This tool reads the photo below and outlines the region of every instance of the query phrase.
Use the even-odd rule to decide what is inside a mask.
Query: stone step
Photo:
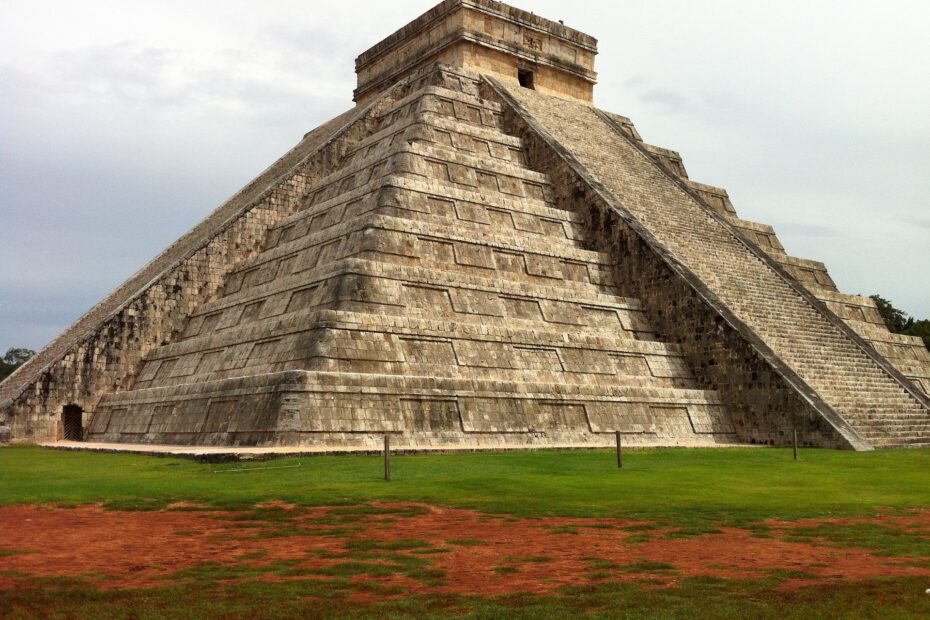
[[[432,113],[423,115],[417,115],[404,121],[401,126],[391,126],[354,146],[343,158],[341,164],[347,166],[376,157],[380,153],[385,153],[400,147],[404,144],[420,143],[449,149],[453,152],[507,163],[525,168],[525,157],[520,140],[496,130],[467,124]]]
[[[865,433],[871,432],[870,429],[889,429],[905,434],[930,430],[930,424],[925,420],[918,420],[907,418],[900,419],[878,419],[862,420],[858,419],[853,422]]]
[[[903,424],[895,421],[891,421],[884,424],[876,423],[858,425],[862,434],[890,437],[930,437],[930,424],[919,425],[917,424]]]
[[[302,224],[304,233],[312,222],[314,228],[325,228],[368,212],[379,206],[389,206],[421,213],[431,213],[431,204],[440,203],[443,212],[456,211],[461,210],[460,219],[466,222],[490,222],[487,210],[502,211],[570,224],[575,232],[573,239],[580,239],[580,218],[568,211],[556,208],[546,201],[525,198],[519,199],[501,194],[492,195],[458,189],[450,182],[429,181],[405,174],[390,174],[328,200],[311,204],[271,227],[272,234],[276,230]]]
[[[341,165],[347,167],[360,165],[366,162],[377,161],[378,157],[388,153],[395,152],[407,145],[420,144],[448,148],[451,152],[485,158],[493,162],[501,162],[521,167],[525,167],[525,158],[519,144],[515,146],[487,139],[481,140],[472,136],[439,129],[433,124],[420,119],[412,119],[402,128],[394,130],[374,141],[359,144],[342,159]],[[479,152],[478,147],[483,147]]]
[[[642,434],[673,433],[711,438],[735,435],[715,393],[690,389],[508,381],[446,377],[305,371],[284,371],[128,391],[104,397],[91,420],[87,438],[96,441],[190,442],[184,431],[200,429],[201,439],[220,444],[255,442],[254,411],[263,411],[265,427],[294,432],[280,439],[289,445],[297,445],[313,433],[347,434],[364,437],[366,433],[403,432],[400,440],[424,431],[442,442],[454,435],[491,439],[510,433],[512,438],[548,436],[571,431],[590,438],[593,433],[611,434],[619,429],[633,438]]]
[[[672,355],[680,357],[682,353],[675,345],[633,338],[619,327],[611,329],[596,325],[592,326],[574,325],[568,331],[566,323],[550,324],[530,320],[493,322],[489,320],[466,321],[462,318],[438,316],[433,318],[409,313],[405,315],[374,314],[367,312],[321,308],[312,308],[305,311],[280,314],[259,319],[218,331],[198,332],[177,342],[160,347],[149,354],[146,359],[161,359],[255,342],[326,328],[358,328],[359,324],[404,335],[424,334],[433,337],[454,337],[459,334],[475,339],[536,346],[559,347],[565,346],[655,355]]]
[[[930,429],[930,420],[925,416],[890,416],[865,417],[861,416],[850,416],[849,421],[864,429],[871,427],[883,427],[889,424],[893,425],[897,430],[907,431],[917,429]]]
[[[566,397],[625,398],[641,402],[717,405],[723,404],[716,392],[696,389],[664,388],[629,386],[599,386],[579,384],[569,385],[558,383],[501,381],[431,377],[427,375],[419,376],[380,375],[363,373],[336,373],[317,371],[287,371],[280,373],[249,377],[248,383],[267,385],[294,383],[301,377],[305,377],[310,381],[305,384],[308,388],[323,391],[341,385],[350,388],[370,387],[392,387],[418,389],[448,390],[470,394],[492,394],[504,392],[544,397]],[[234,378],[215,381],[210,384],[183,384],[184,388],[177,386],[150,388],[107,395],[104,399],[109,403],[134,400],[139,397],[141,392],[147,392],[146,397],[154,399],[178,393],[188,395],[212,391],[242,381]]]
[[[422,125],[435,129],[450,132],[515,149],[522,149],[522,143],[520,139],[505,133],[500,128],[483,125],[479,125],[461,120],[455,117],[451,117],[435,109],[413,111],[404,118],[395,123],[387,124],[382,128],[352,146],[346,153],[345,157],[349,158],[361,154],[382,142],[398,134],[407,134],[411,128]]]
[[[354,258],[348,258],[321,265],[303,272],[256,283],[250,288],[230,290],[222,297],[199,308],[193,316],[211,313],[217,310],[247,303],[284,293],[288,293],[321,285],[327,281],[347,275],[386,279],[409,285],[431,288],[450,287],[497,294],[501,296],[610,307],[617,304],[621,307],[640,310],[639,301],[619,296],[614,289],[586,282],[548,279],[541,281],[519,280],[451,271],[443,265],[429,266],[413,266]]]
[[[481,158],[438,145],[419,142],[401,142],[354,160],[319,180],[308,193],[309,205],[334,199],[340,195],[390,174],[406,172],[428,179],[444,180],[475,191],[498,192],[514,197],[546,201],[551,197],[547,196],[549,181],[547,175],[535,172],[512,162],[487,157]],[[493,188],[488,183],[493,179],[496,184]]]
[[[926,444],[930,444],[930,437],[926,436],[903,437],[889,436],[877,436],[867,439],[876,447],[886,448],[897,447],[921,447]]]
[[[340,248],[328,252],[326,247],[303,251],[261,264],[251,269],[234,273],[226,281],[221,298],[204,306],[204,311],[212,311],[215,306],[225,306],[263,298],[268,294],[314,285],[320,282],[318,274],[337,272],[350,261],[381,264],[381,272],[389,272],[403,278],[419,269],[432,275],[431,281],[421,283],[435,288],[447,282],[472,283],[465,288],[482,288],[507,294],[569,301],[575,295],[589,299],[618,297],[620,292],[611,284],[609,267],[594,262],[528,253],[523,254],[489,246],[426,239],[420,240],[404,252],[417,251],[417,256],[404,256],[392,251],[404,240],[403,236],[372,229],[347,237],[349,241],[362,237],[368,244],[346,256]],[[373,230],[366,240],[364,234]]]
[[[453,111],[460,111],[464,105],[498,115],[502,113],[502,104],[458,91],[437,86],[428,86],[411,93],[407,96],[394,102],[381,113],[379,118],[385,124],[395,123],[406,117],[410,113],[423,111],[422,102],[426,100],[432,102],[437,99],[445,103],[442,108],[429,107],[425,109],[441,112],[445,115],[449,115],[448,103],[454,106]],[[475,118],[474,114],[462,114],[463,118],[467,121]]]
[[[480,226],[456,225],[453,220],[444,218],[428,221],[370,213],[305,236],[294,238],[241,262],[233,273],[248,271],[271,262],[275,262],[299,252],[307,251],[342,241],[342,245],[331,255],[334,260],[342,257],[348,252],[355,254],[383,247],[385,252],[416,259],[428,260],[428,256],[420,246],[422,242],[447,242],[457,253],[461,247],[471,253],[479,252],[502,251],[526,257],[532,256],[543,262],[545,258],[558,259],[580,264],[608,266],[613,262],[610,255],[583,249],[565,237],[555,237],[523,230],[516,234],[496,234],[498,229]],[[394,242],[402,247],[390,248]],[[381,230],[384,234],[375,239]]]
[[[418,331],[405,335],[395,327],[383,325],[384,331],[372,331],[374,326],[351,324],[328,324],[323,339],[311,349],[286,336],[277,338],[272,349],[259,351],[250,347],[222,351],[215,349],[178,357],[175,351],[162,351],[173,355],[148,359],[135,383],[134,390],[188,383],[201,383],[240,376],[252,376],[292,370],[303,370],[409,376],[427,374],[437,377],[482,380],[490,376],[503,383],[510,381],[583,385],[585,389],[631,387],[644,393],[674,389],[694,389],[695,385],[680,359],[673,356],[649,356],[633,351],[577,349],[567,346],[545,349],[480,338],[481,334],[448,333],[444,336],[430,336]]]

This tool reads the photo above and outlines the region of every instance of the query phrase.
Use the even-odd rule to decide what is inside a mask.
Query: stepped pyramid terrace
[[[370,450],[388,433],[399,449],[611,446],[618,430],[631,446],[788,445],[796,431],[802,445],[862,450],[885,447],[930,446],[930,355],[919,338],[890,334],[871,299],[838,291],[824,264],[787,254],[771,226],[741,219],[724,189],[690,179],[679,153],[647,143],[628,118],[594,107],[596,40],[582,32],[491,0],[446,0],[363,53],[356,59],[355,107],[306,134],[295,147],[109,295],[0,385],[0,424],[10,426],[14,441],[84,440],[90,442],[203,446],[295,446]]]

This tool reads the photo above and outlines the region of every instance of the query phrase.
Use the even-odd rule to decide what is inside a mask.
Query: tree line
[[[11,374],[31,357],[35,355],[35,351],[26,348],[10,347],[0,360],[0,382]]]
[[[875,303],[887,327],[893,333],[921,337],[928,350],[930,350],[930,319],[915,319],[905,312],[894,307],[892,303],[878,295],[869,296]]]

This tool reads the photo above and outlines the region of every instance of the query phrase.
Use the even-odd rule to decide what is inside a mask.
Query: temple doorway
[[[76,405],[66,405],[63,409],[63,437],[65,440],[78,441],[82,440],[83,411],[81,407]]]

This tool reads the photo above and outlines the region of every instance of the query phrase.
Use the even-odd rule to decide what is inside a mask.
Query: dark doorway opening
[[[81,407],[76,405],[66,405],[63,409],[63,437],[65,440],[78,441],[82,441],[82,433],[83,411]]]
[[[530,89],[534,89],[534,72],[530,70],[522,69],[518,69],[518,79],[520,86],[526,88]]]

